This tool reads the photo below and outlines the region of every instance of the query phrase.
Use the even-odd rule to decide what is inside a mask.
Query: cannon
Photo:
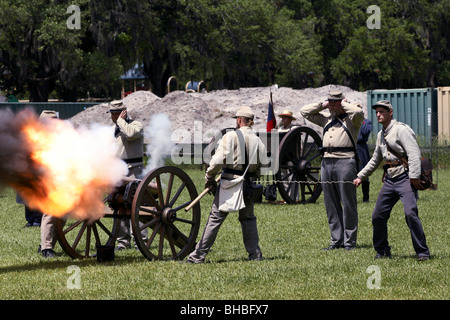
[[[287,204],[301,204],[314,203],[318,198],[322,191],[320,182],[321,154],[322,140],[318,133],[310,127],[304,126],[298,126],[287,132],[256,132],[266,147],[268,157],[274,159],[277,163],[278,171],[266,176],[266,181],[274,181],[280,195]],[[225,128],[220,131],[211,141],[209,145],[205,148],[208,154],[213,154],[220,139],[225,133],[231,130],[236,130],[233,128]],[[276,137],[279,141],[271,141]],[[277,147],[272,151],[273,145]],[[273,157],[271,153],[276,153]]]
[[[121,220],[131,221],[132,231],[136,245],[143,256],[150,260],[180,260],[187,256],[194,248],[200,225],[200,204],[192,202],[199,196],[194,183],[184,171],[176,167],[168,166],[162,166],[152,170],[143,179],[124,178],[122,186],[118,187],[105,198],[105,209],[109,209],[101,218],[95,221],[70,219],[58,219],[56,225],[58,241],[64,251],[72,258],[79,259],[95,256],[99,247],[109,246],[113,247],[118,235]],[[185,210],[190,205],[191,210]],[[143,230],[148,230],[144,235]]]

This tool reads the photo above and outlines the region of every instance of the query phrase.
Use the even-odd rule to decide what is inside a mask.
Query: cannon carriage
[[[184,171],[176,167],[168,166],[162,166],[151,171],[142,179],[127,178],[123,180],[123,185],[112,192],[105,198],[105,209],[109,209],[102,218],[94,221],[70,219],[58,219],[56,227],[58,241],[63,249],[70,257],[79,259],[95,256],[99,247],[109,246],[113,248],[119,232],[121,220],[130,221],[133,235],[136,245],[142,254],[149,260],[179,260],[187,256],[193,250],[200,226],[200,205],[197,201],[190,210],[184,210],[198,195],[194,183]]]

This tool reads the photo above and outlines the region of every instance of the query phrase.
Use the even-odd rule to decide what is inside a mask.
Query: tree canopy
[[[246,0],[77,0],[78,13],[70,10],[73,0],[0,0],[0,89],[5,92],[28,96],[31,101],[47,101],[50,95],[68,101],[87,96],[115,98],[120,95],[120,75],[137,63],[142,65],[155,94],[162,96],[169,76],[176,76],[180,82],[204,80],[210,89],[235,89],[241,87],[266,86],[275,83],[284,86],[299,88],[329,84],[343,84],[358,90],[382,88],[386,89],[450,85],[450,0]],[[74,21],[79,23],[74,29],[69,24]],[[379,14],[369,9],[375,5]],[[372,21],[379,22],[374,28]]]

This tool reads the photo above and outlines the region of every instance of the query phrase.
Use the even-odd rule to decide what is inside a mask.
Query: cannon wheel
[[[200,204],[198,203],[190,210],[186,212],[184,208],[190,204],[198,195],[195,185],[186,173],[181,169],[170,166],[163,166],[150,171],[143,179],[137,189],[133,201],[131,212],[132,229],[136,243],[142,254],[149,260],[179,260],[184,258],[193,250],[200,226]]]
[[[314,203],[320,195],[322,190],[321,186],[319,182],[320,178],[321,156],[319,149],[322,145],[322,141],[317,132],[308,127],[297,127],[286,134],[280,143],[279,156],[279,169],[276,175],[277,185],[280,195],[289,204],[304,203]]]
[[[91,257],[96,252],[96,246],[107,245],[114,246],[117,235],[119,229],[120,219],[105,217],[94,221],[56,218],[56,230],[58,241],[65,253],[74,259],[81,259]]]

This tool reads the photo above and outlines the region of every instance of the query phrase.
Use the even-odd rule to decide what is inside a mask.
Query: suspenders
[[[349,115],[345,113],[333,119],[329,124],[325,126],[323,132],[323,137],[327,131],[336,124],[340,122],[341,126],[348,135],[352,143],[353,147],[321,147],[320,150],[323,156],[324,152],[349,152],[351,152],[350,151],[355,153],[355,157],[358,162],[358,157],[354,140],[348,128],[347,128],[342,120]]]

